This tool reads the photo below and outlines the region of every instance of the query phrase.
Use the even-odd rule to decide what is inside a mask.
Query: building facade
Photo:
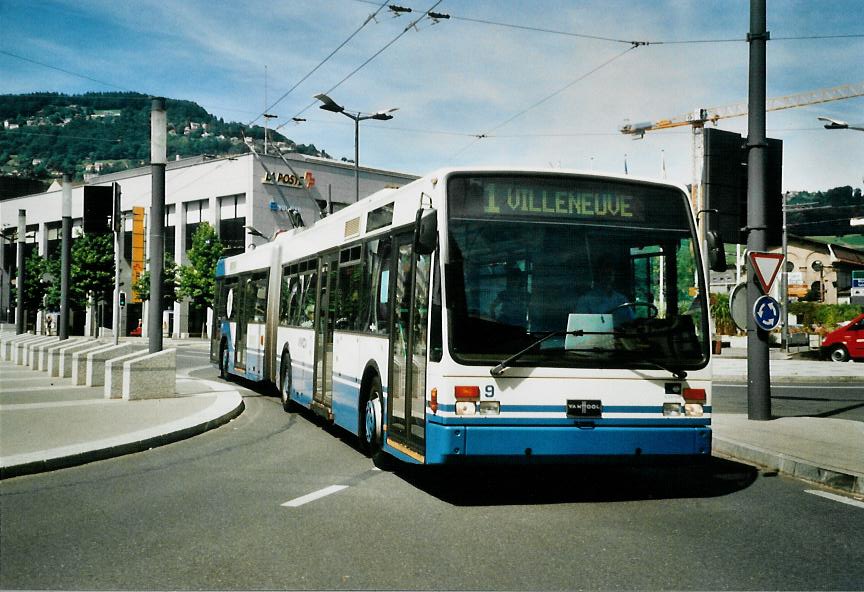
[[[197,157],[169,162],[166,169],[165,192],[165,252],[179,265],[185,264],[195,230],[204,221],[214,227],[228,254],[250,249],[272,238],[277,232],[300,226],[311,226],[319,219],[365,196],[387,187],[399,187],[415,179],[414,175],[363,167],[359,168],[359,193],[355,188],[355,169],[353,164],[295,154],[277,156],[245,155],[217,158]],[[35,250],[46,257],[59,257],[61,248],[62,186],[56,183],[44,193],[5,198],[0,201],[0,225],[4,239],[0,262],[0,320],[11,322],[14,311],[10,291],[16,271],[18,210],[26,211],[25,257]],[[123,233],[121,265],[121,289],[129,294],[133,272],[133,210],[143,208],[145,244],[149,237],[152,182],[149,166],[93,178],[72,188],[73,239],[81,234],[85,185],[110,185],[115,182],[120,186]],[[206,332],[206,311],[196,310],[186,302],[178,302],[163,315],[163,333],[176,338]],[[124,335],[147,320],[146,304],[127,299],[128,305],[121,310],[121,329]],[[87,320],[87,326],[111,326],[111,303],[107,302],[99,309],[101,318]],[[80,327],[84,322],[79,318],[72,321]],[[149,255],[149,245],[145,245],[145,260]]]

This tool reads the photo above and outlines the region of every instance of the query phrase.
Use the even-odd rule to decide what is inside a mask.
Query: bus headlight
[[[676,417],[681,415],[682,409],[680,403],[676,402],[667,402],[663,404],[663,415],[669,417]]]
[[[686,403],[684,406],[685,411],[685,415],[689,417],[702,417],[704,412],[703,411],[703,405],[696,403]]]
[[[483,401],[479,403],[479,415],[496,415],[500,414],[500,402],[496,401]]]
[[[477,403],[470,401],[457,401],[455,409],[456,411],[456,415],[475,415],[477,411]]]

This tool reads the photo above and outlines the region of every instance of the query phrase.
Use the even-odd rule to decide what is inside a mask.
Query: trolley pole
[[[149,239],[150,243],[150,291],[148,315],[148,335],[149,353],[156,353],[162,351],[162,305],[164,237],[165,174],[167,163],[167,117],[164,98],[153,98],[151,112],[151,178],[152,184]]]
[[[69,336],[69,295],[70,285],[71,263],[72,224],[71,211],[71,177],[65,173],[63,177],[62,200],[61,257],[61,278],[60,309],[58,335],[60,340],[67,340]]]
[[[747,142],[748,154],[748,193],[747,218],[748,236],[747,245],[749,253],[765,251],[767,245],[766,210],[766,172],[767,150],[766,127],[766,43],[770,36],[766,29],[766,0],[750,0],[749,67],[748,134]],[[756,301],[763,293],[752,264],[747,273],[747,294],[748,310],[747,335],[748,357],[748,418],[752,420],[768,420],[772,418],[771,412],[768,332],[758,328],[753,313]]]

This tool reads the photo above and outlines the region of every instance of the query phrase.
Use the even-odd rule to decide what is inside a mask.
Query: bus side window
[[[290,317],[291,307],[291,294],[292,279],[289,275],[287,265],[283,270],[283,274],[281,279],[280,296],[279,325],[282,326],[288,326]]]
[[[256,274],[253,279],[255,294],[254,304],[255,303],[253,322],[260,323],[264,323],[266,319],[268,284],[268,273]]]
[[[389,309],[387,308],[389,281],[390,238],[371,240],[366,246],[365,255],[363,262],[363,276],[362,285],[360,290],[361,308],[358,330],[383,335],[388,334]],[[382,300],[385,304],[382,310]]]
[[[306,276],[306,286],[304,291],[302,305],[299,317],[299,326],[307,328],[313,327],[316,303],[317,277],[317,271],[314,270]]]
[[[391,262],[390,243],[389,238],[380,252],[380,269],[377,278],[377,288],[376,292],[377,296],[375,309],[376,315],[375,323],[377,328],[377,333],[384,335],[389,333],[390,312],[391,308],[389,291]]]

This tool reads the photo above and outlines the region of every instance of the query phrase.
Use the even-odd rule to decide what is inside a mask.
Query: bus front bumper
[[[630,427],[522,426],[464,426],[427,423],[426,464],[443,464],[467,462],[576,462],[594,460],[633,460],[637,458],[656,459],[670,457],[682,460],[686,457],[711,457],[711,428],[706,426]]]

